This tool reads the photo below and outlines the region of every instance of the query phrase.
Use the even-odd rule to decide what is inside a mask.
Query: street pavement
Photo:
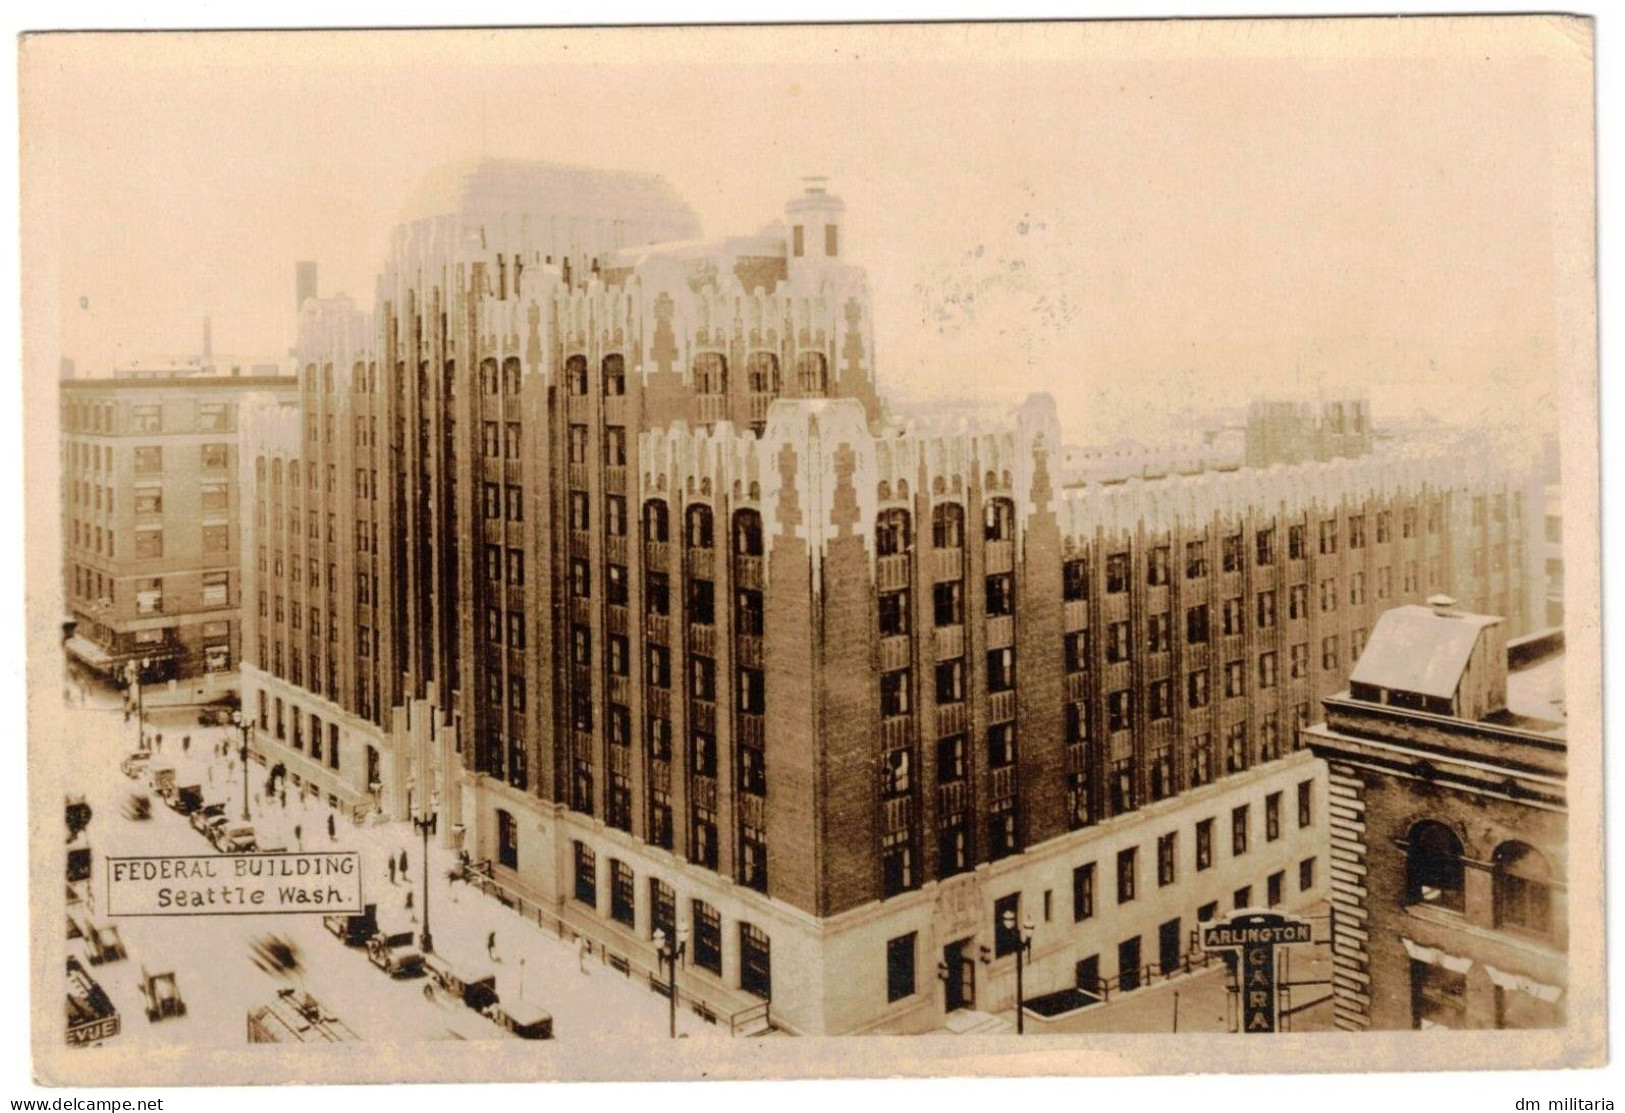
[[[123,1020],[119,1043],[149,1046],[227,1046],[245,1043],[247,1014],[290,983],[307,991],[363,1040],[401,1041],[514,1038],[491,1021],[441,994],[425,995],[426,978],[394,980],[368,962],[364,948],[348,948],[323,927],[319,913],[98,919],[116,925],[129,952],[123,961],[85,968],[110,994]],[[431,845],[428,894],[435,951],[460,966],[493,971],[502,1001],[524,1000],[552,1013],[556,1038],[664,1038],[668,1031],[668,1002],[638,979],[620,974],[462,883],[452,883],[453,854]],[[130,780],[117,770],[120,759],[137,747],[137,723],[125,719],[117,692],[91,687],[70,714],[71,727],[63,743],[74,750],[86,769],[79,787],[92,807],[93,899],[106,879],[102,855],[212,854],[212,846],[140,779]],[[377,903],[380,921],[418,923],[424,898],[421,836],[407,822],[358,825],[290,785],[285,802],[263,798],[267,767],[249,763],[249,812],[261,845],[310,850],[356,850],[361,856],[364,901]],[[194,708],[154,709],[147,715],[149,735],[163,734],[153,760],[174,762],[177,785],[199,784],[207,801],[222,801],[233,823],[242,817],[243,769],[237,758],[240,736],[234,727],[199,727]],[[148,1023],[141,986],[142,972],[175,972],[186,1015]],[[299,969],[291,975],[263,969],[254,962],[254,942],[269,937],[285,939],[298,957]],[[684,1036],[716,1038],[727,1031],[680,1010],[677,1029]],[[126,814],[131,795],[150,796],[150,818],[139,821]],[[391,881],[388,861],[399,862],[403,850],[408,860],[406,879]]]

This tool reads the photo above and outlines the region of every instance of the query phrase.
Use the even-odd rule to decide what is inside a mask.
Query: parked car
[[[348,946],[365,946],[370,938],[376,934],[378,929],[375,904],[366,904],[362,913],[355,914],[329,914],[322,917],[324,927]]]
[[[203,795],[201,785],[192,784],[178,787],[168,799],[169,806],[177,812],[183,815],[189,815],[200,809],[203,805]]]
[[[415,933],[411,930],[399,930],[392,927],[379,929],[367,942],[367,953],[370,961],[393,977],[399,978],[420,976],[424,971],[424,957],[416,946]]]
[[[120,770],[131,779],[138,779],[147,768],[151,760],[151,754],[147,751],[136,751],[125,756],[120,763]]]
[[[427,955],[423,961],[427,974],[442,990],[475,1011],[481,1011],[498,1003],[495,975],[488,967],[450,962],[443,954]]]
[[[213,837],[216,848],[223,853],[250,853],[256,849],[255,830],[251,824],[235,823],[228,822],[215,827]]]
[[[198,714],[198,725],[203,726],[225,726],[231,724],[232,709],[222,705],[211,705],[201,709]]]
[[[216,801],[204,804],[190,814],[189,819],[191,826],[201,834],[209,835],[211,827],[225,821],[225,803]]]

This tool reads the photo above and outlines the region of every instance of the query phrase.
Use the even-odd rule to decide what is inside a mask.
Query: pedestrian
[[[330,841],[336,841],[336,822],[334,813],[330,812],[327,818],[327,825]]]
[[[279,795],[281,807],[286,811],[287,805],[287,791],[285,783],[281,786]]]
[[[162,753],[163,743],[163,736],[161,732],[158,732],[155,737],[157,752]]]
[[[487,945],[488,957],[493,962],[499,961],[496,956],[495,952],[496,946],[496,933],[494,930],[488,933]]]
[[[409,878],[408,867],[408,857],[407,852],[404,848],[400,853],[399,862],[399,872],[403,879]]]
[[[206,772],[209,785],[213,785],[214,781],[213,776],[213,766],[212,764],[206,767]]]
[[[388,873],[391,886],[396,884],[396,861],[393,855],[390,855],[387,860],[388,866]]]
[[[294,828],[295,841],[298,849],[302,851],[302,826],[297,824],[296,824]]]
[[[184,735],[182,740],[183,754],[189,753],[190,741],[190,734]]]
[[[578,961],[578,969],[580,973],[586,974],[586,957],[590,952],[591,946],[586,937],[582,935],[578,935],[577,939]]]

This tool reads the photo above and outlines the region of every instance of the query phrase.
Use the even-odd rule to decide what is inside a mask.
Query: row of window
[[[290,743],[294,749],[302,753],[306,751],[306,741],[308,736],[308,752],[311,760],[320,764],[325,761],[328,768],[338,771],[341,767],[339,726],[335,723],[325,723],[317,714],[311,713],[307,716],[294,704],[285,704],[281,697],[270,698],[265,690],[260,689],[257,694],[257,721],[260,732],[271,732],[277,741]]]
[[[125,431],[136,433],[165,433],[222,432],[232,429],[234,404],[224,402],[202,402],[197,405],[190,422],[181,422],[179,409],[171,407],[167,416],[161,404],[134,404],[129,407],[129,419]],[[64,410],[64,431],[114,433],[114,406],[110,403],[97,404],[70,402]]]

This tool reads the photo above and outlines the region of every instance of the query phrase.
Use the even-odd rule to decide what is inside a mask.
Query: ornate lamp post
[[[413,818],[412,823],[422,835],[422,847],[421,872],[423,879],[423,929],[421,935],[421,946],[424,954],[433,953],[433,943],[430,925],[429,880],[431,871],[429,863],[429,836],[436,826],[437,820],[437,813],[431,803],[425,802],[424,814]]]
[[[1006,932],[1016,936],[1016,1014],[1018,1034],[1024,1034],[1024,962],[1030,950],[1035,927],[1030,916],[1025,918],[1021,924],[1018,936],[1015,912],[1007,910],[1002,917],[1002,924]]]
[[[687,922],[677,925],[675,943],[669,942],[664,930],[657,928],[653,936],[659,963],[670,971],[667,986],[669,999],[670,1037],[677,1038],[676,1019],[678,994],[677,969],[679,962],[685,957],[690,930]]]
[[[152,663],[151,657],[143,657],[138,663],[133,660],[126,663],[126,677],[134,692],[138,729],[139,749],[148,749],[144,720],[144,678]]]
[[[250,820],[249,801],[249,739],[252,725],[249,717],[245,716],[241,709],[237,709],[232,712],[232,720],[239,730],[241,739],[240,752],[240,760],[243,767],[243,797],[242,820],[246,822]]]

